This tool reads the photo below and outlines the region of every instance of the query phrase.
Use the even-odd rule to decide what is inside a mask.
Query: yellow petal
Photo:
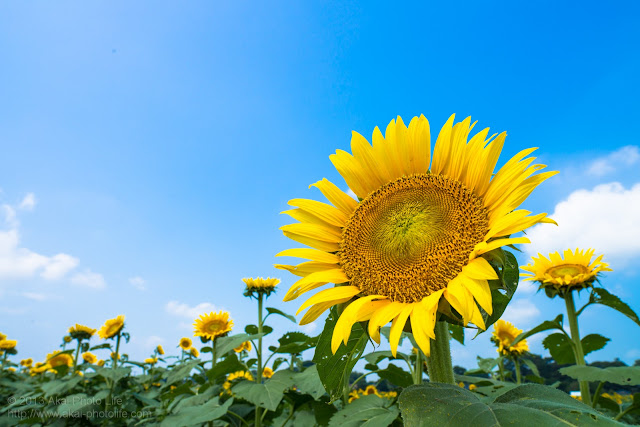
[[[393,301],[380,309],[375,313],[373,315],[369,321],[368,328],[369,335],[376,343],[380,344],[380,335],[379,328],[385,325],[399,314],[406,304],[397,301]]]
[[[290,224],[280,227],[282,231],[296,234],[307,237],[332,243],[338,243],[341,239],[341,233],[339,229],[331,227],[327,227],[316,224],[304,223],[293,223],[295,224]]]
[[[338,188],[338,187],[325,178],[309,186],[314,186],[319,189],[326,198],[337,208],[346,215],[350,216],[358,205],[358,202]]]
[[[295,248],[293,249],[289,249],[282,251],[275,255],[277,257],[282,256],[302,258],[309,259],[309,260],[327,263],[333,263],[337,264],[341,261],[337,255],[314,249],[306,248]]]
[[[480,257],[475,259],[465,266],[462,271],[465,275],[471,278],[476,279],[493,280],[498,279],[498,275],[493,268],[486,259]]]
[[[342,269],[334,269],[321,272],[312,273],[293,284],[285,296],[284,300],[289,301],[296,298],[301,294],[305,292],[304,288],[309,285],[332,283],[338,284],[348,282],[348,278]]]
[[[330,155],[330,160],[334,166],[349,186],[357,196],[363,199],[368,195],[368,185],[367,180],[360,165],[355,158],[348,153],[342,150],[337,150],[335,154]]]
[[[340,341],[346,345],[350,336],[353,325],[355,322],[360,321],[360,311],[370,302],[379,296],[375,295],[358,298],[345,308],[335,325],[331,344],[334,355],[340,345]]]
[[[474,301],[472,296],[468,290],[463,286],[460,279],[456,276],[447,286],[445,290],[444,295],[447,300],[456,311],[462,316],[465,327],[472,317]]]
[[[466,278],[462,280],[462,283],[467,290],[471,293],[479,305],[491,316],[493,310],[491,293],[489,285],[487,281],[483,279],[478,279]]]
[[[335,305],[343,303],[351,299],[351,297],[345,298],[333,301],[322,303],[317,304],[311,307],[305,314],[300,321],[300,325],[305,325],[314,321],[323,313],[328,309]]]
[[[425,330],[429,326],[426,320],[428,317],[425,308],[420,304],[414,304],[410,319],[411,323],[413,337],[418,345],[425,355],[429,356],[430,352],[430,340]],[[433,327],[432,329],[431,327],[433,336]]]
[[[295,233],[284,231],[283,232],[284,235],[289,238],[300,243],[322,251],[329,252],[338,252],[340,249],[338,242],[328,242],[320,240]]]
[[[366,189],[370,191],[385,184],[386,182],[385,178],[379,174],[380,165],[379,165],[373,149],[366,139],[354,130],[352,133],[351,146],[354,158],[356,158],[360,165],[363,171],[367,171],[367,179],[371,187]]]
[[[407,304],[400,313],[393,321],[390,332],[389,340],[392,354],[396,358],[397,349],[402,332],[405,325],[408,317],[413,309],[413,304]]]
[[[449,161],[450,145],[453,122],[455,118],[455,115],[451,115],[447,121],[443,126],[437,138],[432,159],[431,172],[437,174],[441,174],[445,169]]]
[[[313,200],[301,199],[292,199],[287,203],[290,205],[304,210],[312,214],[330,224],[339,227],[343,227],[348,219],[348,216],[333,206]]]
[[[274,267],[280,269],[289,271],[291,273],[300,277],[305,277],[312,273],[334,269],[338,266],[335,264],[330,264],[311,261],[313,262],[304,262],[294,266],[293,265],[275,264],[274,263]]]
[[[296,314],[297,315],[306,308],[314,304],[322,303],[354,296],[361,292],[359,288],[354,286],[341,286],[332,288],[319,292],[313,296],[308,299],[301,305]]]

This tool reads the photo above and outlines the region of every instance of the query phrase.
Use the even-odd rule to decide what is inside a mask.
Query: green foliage
[[[575,357],[573,349],[573,343],[565,333],[555,333],[546,337],[543,341],[543,346],[548,349],[551,355],[556,361],[559,364],[575,364]],[[610,339],[597,334],[589,334],[581,340],[584,353],[586,355],[592,352],[603,348]]]
[[[517,289],[519,281],[519,272],[518,263],[514,255],[510,252],[500,248],[493,251],[497,255],[492,259],[492,263],[497,270],[499,278],[496,280],[489,281],[491,291],[493,311],[491,315],[482,310],[483,316],[487,330],[502,316]],[[478,334],[482,332],[478,330]]]
[[[433,383],[410,387],[404,390],[399,399],[399,405],[405,425],[416,426],[445,425],[450,426],[468,426],[473,419],[473,425],[500,426],[512,425],[527,426],[616,426],[621,424],[604,416],[592,408],[551,387],[534,384],[521,385],[496,397],[484,397],[454,385]]]
[[[368,395],[355,400],[333,415],[330,420],[329,427],[356,427],[366,425],[380,427],[384,427],[388,426],[395,421],[399,414],[399,411],[396,406],[392,406],[390,401],[374,395]]]
[[[588,304],[592,304],[592,303],[604,305],[614,309],[627,317],[638,325],[640,326],[640,319],[636,313],[625,303],[618,297],[612,294],[603,288],[594,287],[590,296]]]
[[[631,367],[611,367],[602,369],[594,366],[568,366],[570,367],[561,368],[559,372],[581,381],[604,381],[616,384],[625,385],[640,385],[640,367],[633,366]]]

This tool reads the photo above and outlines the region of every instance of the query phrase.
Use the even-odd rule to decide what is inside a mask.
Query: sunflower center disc
[[[557,278],[563,278],[567,275],[572,276],[576,276],[580,274],[584,274],[588,272],[587,268],[585,266],[574,264],[563,264],[550,268],[548,272],[552,277]]]
[[[340,254],[341,264],[352,285],[357,286],[367,295],[385,295],[393,301],[415,302],[444,287],[460,273],[475,245],[483,240],[488,230],[488,216],[482,200],[471,192],[461,182],[439,175],[422,174],[403,177],[384,185],[361,202],[343,228]]]

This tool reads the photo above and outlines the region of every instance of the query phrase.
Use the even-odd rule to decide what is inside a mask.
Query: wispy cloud
[[[92,272],[90,269],[86,269],[82,272],[75,273],[71,278],[71,282],[76,285],[90,288],[95,289],[102,289],[106,288],[106,283],[104,278],[101,274]]]
[[[621,168],[625,168],[634,165],[640,161],[640,151],[638,146],[625,146],[604,157],[599,158],[592,162],[586,172],[591,175],[600,177],[616,171]]]
[[[189,306],[188,304],[179,302],[174,300],[167,303],[165,310],[169,313],[173,315],[194,319],[205,313],[221,310],[214,305],[208,302],[201,303],[195,306]]]
[[[541,313],[537,306],[534,303],[527,299],[513,299],[510,303],[501,318],[506,321],[513,323],[517,327],[523,329],[531,326]]]
[[[146,280],[139,276],[137,276],[129,278],[129,282],[132,286],[141,291],[143,291],[147,290],[146,284]]]

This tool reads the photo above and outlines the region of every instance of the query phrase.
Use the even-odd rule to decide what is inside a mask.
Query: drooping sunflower
[[[250,350],[251,352],[252,346],[250,341],[246,341],[241,344],[233,350],[237,353],[243,352],[241,351],[245,350],[249,352]]]
[[[280,283],[280,279],[267,277],[268,278],[257,277],[259,278],[244,278],[242,279],[246,286],[244,293],[244,296],[252,297],[256,297],[260,294],[264,294],[268,296],[275,291],[275,287]]]
[[[163,348],[162,345],[158,345],[156,348],[157,353],[160,355],[164,355],[165,353]]]
[[[0,341],[6,340],[7,336],[8,335],[6,335],[1,332],[0,333]]]
[[[488,313],[492,314],[492,300],[488,280],[497,279],[496,272],[482,255],[506,245],[530,242],[526,237],[509,237],[540,222],[553,222],[543,213],[535,215],[517,208],[540,183],[557,172],[536,173],[545,165],[532,164],[535,158],[528,157],[536,148],[521,151],[493,174],[507,133],[487,138],[488,128],[467,139],[474,125],[469,118],[454,125],[454,116],[450,117],[440,132],[431,156],[429,124],[425,116],[413,118],[407,128],[399,116],[387,126],[385,137],[377,127],[372,134],[373,146],[360,134],[353,132],[351,143],[353,155],[340,150],[329,158],[358,199],[354,199],[325,178],[312,185],[319,189],[331,204],[305,199],[293,199],[288,203],[295,208],[284,212],[299,222],[281,227],[284,235],[311,248],[289,249],[277,254],[310,260],[297,265],[276,265],[301,277],[289,290],[284,300],[292,300],[307,292],[330,283],[340,285],[315,294],[300,307],[300,311],[310,307],[300,323],[310,323],[332,306],[353,300],[342,313],[334,329],[332,351],[347,341],[354,323],[368,320],[369,335],[379,343],[379,328],[392,321],[390,343],[394,355],[402,331],[409,318],[414,337],[425,354],[430,354],[430,339],[435,339],[434,328],[439,307],[455,309],[466,326],[470,322],[485,330],[485,325],[478,305]]]
[[[195,319],[194,325],[194,336],[200,336],[212,340],[220,336],[224,336],[232,330],[233,322],[229,317],[229,313],[221,311],[217,313],[212,312],[208,314],[203,314],[197,319]]]
[[[21,366],[27,367],[31,367],[33,363],[33,359],[32,358],[28,358],[20,361]]]
[[[198,358],[199,356],[199,352],[197,348],[193,347],[191,347],[190,352],[193,357]]]
[[[99,337],[103,339],[109,339],[115,337],[124,327],[125,317],[124,315],[120,315],[115,318],[107,320],[98,332]]]
[[[152,365],[156,364],[158,360],[157,358],[146,358],[145,360],[144,358],[144,363]]]
[[[97,361],[98,360],[96,355],[90,352],[84,352],[86,353],[82,353],[82,357],[85,362],[91,364],[95,364]]]
[[[72,367],[74,363],[74,359],[71,355],[66,353],[62,353],[59,351],[55,351],[48,354],[47,357],[47,363],[51,368],[55,368],[59,366],[65,366]]]
[[[492,340],[498,347],[497,352],[503,355],[508,355],[517,356],[529,351],[529,348],[526,339],[521,340],[513,346],[512,343],[518,335],[522,334],[522,330],[517,328],[512,323],[499,319],[494,325],[494,330],[492,336]]]
[[[75,326],[70,327],[68,333],[73,339],[77,339],[81,340],[85,339],[89,339],[96,333],[96,329],[95,329],[82,325],[76,323]]]
[[[105,360],[99,359],[101,360],[98,360],[96,364],[100,367],[103,367],[105,364]]]
[[[192,345],[192,341],[190,338],[184,337],[180,339],[179,346],[184,350],[188,350],[190,349]]]
[[[17,340],[9,340],[5,339],[0,341],[0,349],[5,350],[14,350],[17,345]]]
[[[521,274],[521,277],[526,277],[526,281],[535,281],[539,282],[541,288],[553,288],[558,291],[565,290],[580,289],[591,286],[600,272],[611,271],[607,263],[602,262],[603,255],[598,256],[595,260],[591,261],[595,253],[595,249],[584,250],[576,248],[575,252],[570,249],[564,250],[564,260],[559,252],[549,253],[549,259],[538,253],[539,258],[533,257],[533,264],[529,264],[520,268],[528,272]]]

